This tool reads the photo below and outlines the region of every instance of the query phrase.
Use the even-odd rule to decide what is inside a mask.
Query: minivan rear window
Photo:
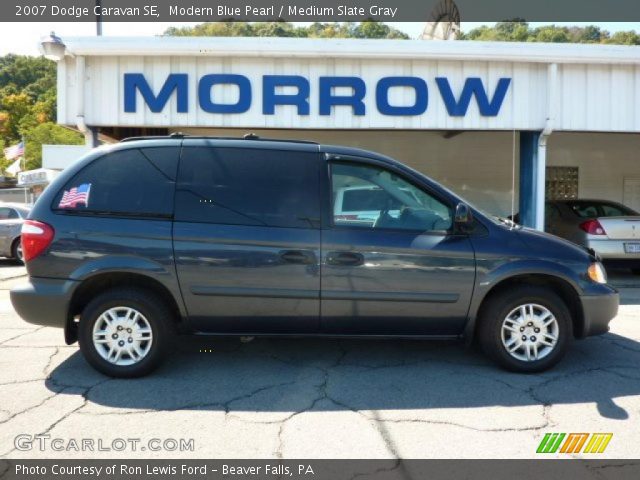
[[[181,221],[238,225],[246,225],[303,228],[313,227],[319,219],[319,166],[317,153],[311,152],[265,149],[237,148],[184,147],[182,155],[176,195],[176,208],[175,219]]]
[[[156,147],[158,148],[131,149],[112,152],[92,162],[72,178],[55,197],[53,205],[54,210],[77,213],[87,213],[136,216],[168,217],[172,216],[175,184],[179,151],[178,147]]]

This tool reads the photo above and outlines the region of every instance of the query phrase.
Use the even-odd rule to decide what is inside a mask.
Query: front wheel
[[[479,319],[479,338],[482,349],[488,356],[505,368],[513,371],[527,373],[544,371],[559,362],[566,352],[573,337],[571,315],[564,301],[551,290],[543,287],[523,285],[493,296],[482,309]]]
[[[171,313],[162,300],[149,292],[132,288],[116,288],[99,295],[90,302],[81,314],[78,333],[80,349],[86,359],[95,369],[108,376],[124,378],[139,377],[147,374],[159,366],[166,355],[173,336]]]

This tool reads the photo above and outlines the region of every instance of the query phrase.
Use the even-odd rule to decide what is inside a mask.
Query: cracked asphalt
[[[123,458],[534,458],[537,446],[546,432],[613,432],[613,438],[602,458],[638,458],[640,446],[640,280],[622,275],[616,278],[624,302],[609,334],[574,343],[564,362],[549,372],[531,376],[501,371],[476,351],[460,344],[411,341],[298,340],[257,339],[247,344],[234,340],[181,338],[174,355],[152,376],[134,380],[115,380],[98,374],[85,363],[76,346],[65,346],[61,330],[33,326],[23,322],[13,311],[7,294],[10,287],[24,280],[22,268],[0,260],[0,458]],[[109,448],[114,439],[140,439],[135,453],[129,448],[123,451],[57,451],[49,449],[16,450],[13,438],[20,434],[44,434],[68,444],[70,440],[92,439]],[[153,439],[193,439],[193,451],[152,451],[144,446]]]

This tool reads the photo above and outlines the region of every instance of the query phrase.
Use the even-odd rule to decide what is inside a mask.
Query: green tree
[[[629,45],[640,45],[640,36],[635,31],[619,32],[612,34],[605,30],[593,25],[581,27],[575,26],[568,27],[553,25],[547,25],[536,28],[531,28],[528,23],[521,19],[515,19],[510,21],[498,22],[492,27],[484,25],[462,34],[459,38],[463,40],[492,41],[531,42],[564,43],[620,44]]]
[[[640,34],[634,31],[620,31],[613,34],[609,37],[604,40],[604,43],[618,44],[627,45],[640,45]]]
[[[25,132],[25,151],[26,169],[33,169],[42,167],[42,145],[47,144],[80,145],[84,143],[84,137],[78,132],[51,122],[46,122],[37,125]]]
[[[212,22],[200,24],[192,27],[169,27],[164,34],[168,36],[196,36],[233,37],[240,36],[253,37],[257,36],[268,37],[317,38],[374,38],[409,39],[408,35],[381,22],[367,21],[357,24],[349,22],[342,22],[314,23],[308,26],[298,27],[289,22],[282,21],[270,22],[260,22],[252,23],[228,21],[224,22]]]

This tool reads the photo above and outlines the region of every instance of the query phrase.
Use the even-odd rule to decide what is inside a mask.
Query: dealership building
[[[119,139],[126,136],[180,132],[184,134],[239,137],[250,132],[263,137],[297,139],[361,147],[387,154],[436,179],[483,209],[504,216],[520,211],[523,223],[543,228],[545,198],[598,198],[618,201],[640,211],[640,47],[625,46],[455,41],[180,37],[132,38],[62,38],[58,49],[58,122],[84,131],[89,146],[101,139]],[[64,152],[55,151],[55,166],[44,156],[45,167],[64,168]]]

